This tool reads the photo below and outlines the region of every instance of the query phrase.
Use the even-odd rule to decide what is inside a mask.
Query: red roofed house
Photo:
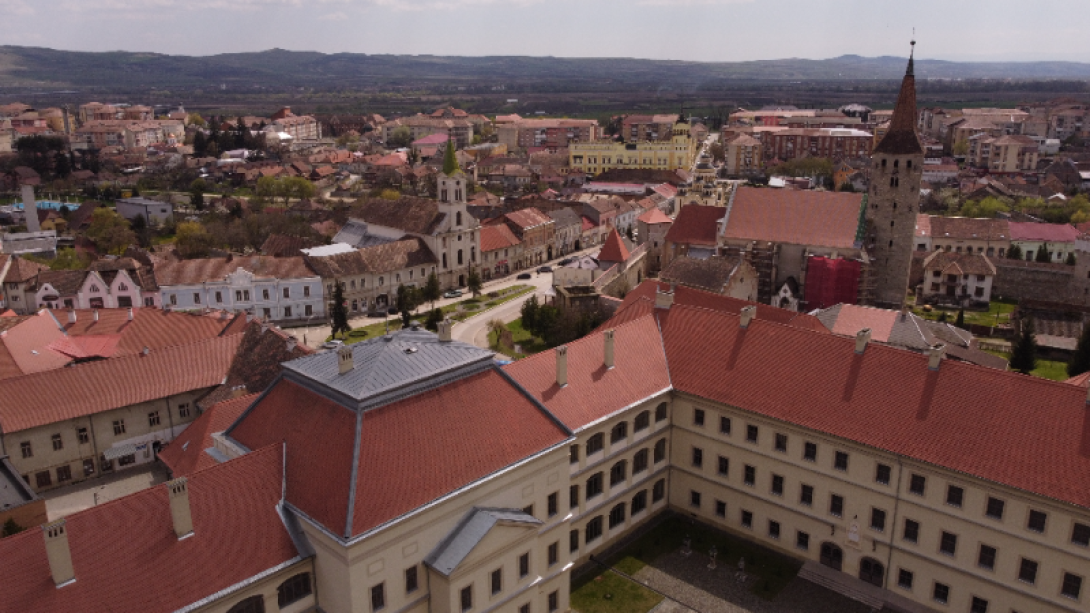
[[[530,207],[509,213],[488,222],[489,225],[504,224],[518,237],[521,243],[521,251],[518,268],[526,268],[538,265],[553,259],[555,244],[555,223],[552,218],[534,207]]]
[[[1017,245],[1021,250],[1026,260],[1035,261],[1037,250],[1044,249],[1049,253],[1049,262],[1063,263],[1066,259],[1075,249],[1075,241],[1081,233],[1071,224],[1055,224],[1028,222],[1012,222],[1008,222],[1010,233],[1010,241],[1012,246]]]
[[[664,236],[661,264],[665,267],[673,258],[685,255],[692,257],[709,257],[716,252],[718,225],[727,210],[722,207],[695,205],[682,206],[677,216]]]
[[[658,208],[651,208],[637,218],[637,239],[640,244],[649,243],[648,250],[651,263],[656,269],[661,267],[663,250],[666,236],[674,221]]]
[[[522,254],[522,245],[519,239],[506,224],[483,225],[480,234],[480,240],[482,256],[482,276],[485,281],[495,277],[500,277],[510,274],[513,270],[517,270]]]

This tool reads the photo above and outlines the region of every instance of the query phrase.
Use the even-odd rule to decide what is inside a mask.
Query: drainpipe
[[[896,488],[895,502],[889,536],[889,548],[883,584],[884,589],[889,589],[889,581],[891,569],[891,563],[894,544],[894,537],[897,527],[897,523],[899,504],[901,497],[900,487],[903,471],[903,463],[898,456],[898,474]]]

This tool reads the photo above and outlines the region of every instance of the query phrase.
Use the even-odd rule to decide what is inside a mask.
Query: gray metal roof
[[[341,229],[333,239],[332,243],[344,243],[356,248],[366,247],[383,244],[396,241],[396,239],[368,234],[368,226],[366,222],[356,219],[349,219],[345,226]]]
[[[388,403],[396,400],[490,368],[493,356],[493,352],[458,341],[441,342],[436,334],[423,330],[409,330],[399,331],[352,345],[353,369],[343,375],[339,373],[339,359],[336,351],[323,352],[283,363],[285,374],[311,387],[329,390],[361,409]]]
[[[445,576],[449,576],[497,523],[515,523],[533,526],[544,523],[520,510],[512,509],[476,508],[471,510],[425,559],[424,562]]]
[[[27,503],[38,500],[38,496],[29,487],[20,475],[18,471],[10,462],[7,456],[0,456],[0,511],[6,511]]]

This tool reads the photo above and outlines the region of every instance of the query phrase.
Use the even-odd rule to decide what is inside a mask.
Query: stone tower
[[[872,154],[873,167],[866,211],[867,225],[867,238],[865,246],[872,260],[871,276],[874,281],[873,300],[877,305],[890,308],[901,308],[906,297],[913,246],[914,230],[919,204],[924,152],[916,131],[917,118],[913,58],[911,53],[888,131]]]

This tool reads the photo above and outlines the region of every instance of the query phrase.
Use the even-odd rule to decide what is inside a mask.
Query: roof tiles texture
[[[249,271],[259,278],[277,279],[314,277],[315,273],[308,268],[302,257],[235,256],[224,258],[208,258],[189,260],[164,261],[155,265],[155,275],[160,286],[192,285],[207,282],[222,282],[227,275],[235,272],[240,268]]]
[[[610,232],[605,241],[603,246],[598,255],[597,259],[602,262],[626,262],[631,254],[620,236],[619,232],[614,227]]]
[[[801,245],[811,245],[840,248],[853,248],[858,231],[863,195],[855,193],[810,191],[806,190],[780,190],[740,187],[731,204],[724,235],[728,239],[756,240]]]
[[[324,256],[306,256],[307,260],[319,276],[326,279],[349,275],[391,272],[417,266],[437,263],[437,259],[422,239],[415,237],[408,237],[404,239],[360,248],[354,251]]]
[[[665,237],[665,241],[677,244],[713,245],[717,244],[718,223],[726,213],[726,209],[722,207],[695,205],[687,205],[682,207]]]
[[[133,307],[133,321],[129,320],[128,309],[98,309],[98,322],[94,318],[94,310],[82,309],[73,311],[76,317],[74,324],[69,322],[69,311],[60,309],[51,310],[54,316],[70,337],[93,336],[119,336],[116,352],[111,357],[119,357],[139,353],[146,347],[152,350],[192,343],[225,335],[233,318],[223,318],[219,312],[208,314],[195,314],[166,311],[159,309]]]
[[[1059,242],[1073,242],[1080,234],[1079,230],[1069,224],[1054,224],[1030,222],[1009,222],[1010,232],[1010,239],[1015,240]]]
[[[482,225],[480,235],[481,252],[486,253],[518,245],[520,241],[506,224]]]
[[[178,437],[159,452],[158,456],[169,469],[174,477],[186,476],[203,469],[218,465],[218,461],[204,451],[213,446],[212,434],[224,431],[235,422],[257,397],[256,393],[238,397],[220,402],[205,410],[198,419],[191,423]]]

